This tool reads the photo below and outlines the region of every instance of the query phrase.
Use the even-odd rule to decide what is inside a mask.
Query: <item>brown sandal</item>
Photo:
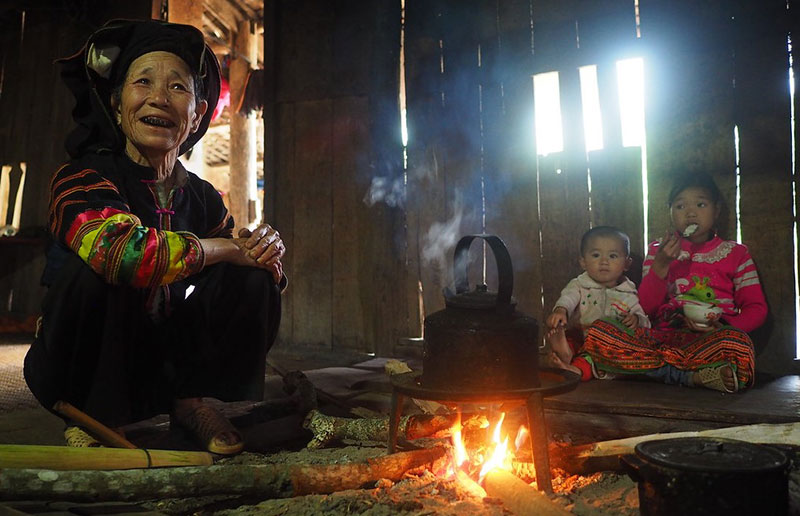
[[[234,455],[240,453],[244,447],[244,443],[241,433],[217,410],[207,405],[200,405],[178,418],[173,411],[171,421],[191,433],[209,452],[221,455]],[[221,434],[226,432],[235,435],[239,440],[233,444],[227,444],[216,438]]]

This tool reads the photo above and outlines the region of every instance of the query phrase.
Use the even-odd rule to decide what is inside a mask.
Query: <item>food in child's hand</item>
[[[694,223],[689,225],[683,230],[682,236],[687,238],[689,237],[696,232],[699,227],[698,224]]]

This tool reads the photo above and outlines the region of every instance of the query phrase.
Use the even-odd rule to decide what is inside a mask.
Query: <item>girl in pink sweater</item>
[[[584,349],[597,369],[612,373],[643,374],[667,383],[691,386],[702,386],[731,393],[752,383],[754,368],[753,344],[748,334],[763,324],[767,314],[767,307],[755,265],[746,247],[735,242],[721,239],[714,230],[721,207],[721,195],[711,176],[699,172],[679,177],[669,195],[670,214],[674,228],[663,239],[650,244],[643,266],[643,277],[639,290],[640,303],[652,322],[653,328],[626,329],[606,320],[597,321],[587,332]],[[699,325],[683,315],[683,305],[699,300],[714,303],[722,313]]]

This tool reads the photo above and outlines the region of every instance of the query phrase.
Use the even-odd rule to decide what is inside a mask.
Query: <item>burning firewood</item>
[[[0,469],[0,500],[65,500],[87,502],[110,501],[133,501],[166,498],[182,498],[221,495],[258,497],[262,499],[283,498],[313,494],[325,494],[374,485],[380,478],[399,482],[408,471],[433,464],[447,454],[442,446],[387,455],[357,463],[326,465],[290,465],[280,464],[256,466],[240,465],[226,465],[153,469],[102,471],[59,471],[36,469]]]
[[[510,472],[500,469],[493,469],[486,474],[483,486],[488,496],[501,500],[504,506],[517,516],[559,516],[571,514],[569,512],[557,505],[544,494],[524,482]]]
[[[315,435],[306,447],[310,449],[323,448],[331,443],[344,440],[384,442],[388,440],[389,430],[389,417],[357,419],[328,416],[316,410],[311,410],[307,416],[303,426]],[[410,440],[426,437],[451,429],[459,416],[455,414],[439,415],[422,414],[405,416],[400,419],[398,430],[398,435]],[[476,424],[482,424],[476,416]],[[470,425],[468,420],[464,426]]]

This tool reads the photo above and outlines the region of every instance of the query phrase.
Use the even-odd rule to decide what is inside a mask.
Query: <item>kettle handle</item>
[[[510,305],[513,286],[513,272],[510,255],[506,247],[500,238],[494,235],[481,234],[463,236],[456,245],[454,255],[454,278],[457,295],[469,291],[469,282],[467,272],[468,254],[471,243],[476,238],[480,238],[488,243],[493,252],[497,266],[498,280],[497,307],[504,307]]]

